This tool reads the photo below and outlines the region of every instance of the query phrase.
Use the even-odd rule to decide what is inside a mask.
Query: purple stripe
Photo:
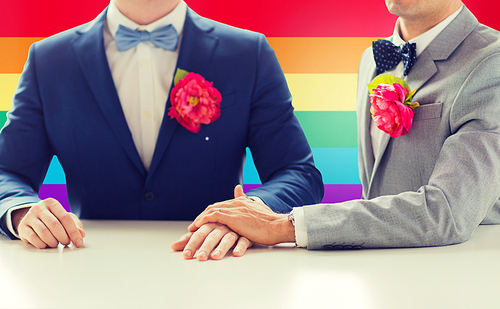
[[[67,195],[66,186],[65,184],[44,184],[41,188],[39,194],[39,199],[53,198],[59,201],[62,205],[67,211],[70,211],[70,209]]]
[[[325,193],[323,198],[322,203],[336,203],[343,202],[349,200],[356,199],[360,199],[362,194],[362,185],[358,184],[325,184]]]
[[[323,198],[322,203],[336,203],[343,202],[348,200],[357,199],[361,198],[362,192],[362,186],[359,184],[325,184],[325,193]],[[257,187],[262,186],[259,184],[244,184],[244,191],[246,192]]]
[[[354,199],[360,199],[362,191],[362,186],[357,184],[350,185],[340,184],[341,185],[331,184],[325,184],[325,194],[322,203],[336,203]],[[42,199],[45,199],[50,197],[59,201],[68,212],[70,209],[67,196],[66,188],[66,184],[43,184],[38,196]],[[262,185],[258,184],[244,184],[244,191],[246,192]]]

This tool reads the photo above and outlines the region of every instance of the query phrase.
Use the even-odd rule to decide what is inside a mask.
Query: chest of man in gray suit
[[[207,222],[219,222],[227,225],[236,232],[256,242],[271,244],[296,240],[299,245],[311,249],[438,246],[460,243],[469,239],[478,224],[500,224],[500,33],[479,23],[470,11],[458,0],[384,0],[390,12],[399,16],[395,29],[395,34],[387,41],[416,42],[417,57],[410,70],[406,72],[406,62],[393,69],[389,68],[389,73],[401,72],[411,90],[417,89],[412,101],[421,104],[414,111],[413,125],[408,134],[393,138],[372,125],[368,84],[381,72],[377,70],[372,47],[368,48],[362,56],[359,69],[357,99],[359,162],[360,176],[363,187],[363,199],[334,204],[319,204],[295,208],[291,217],[243,206],[246,200],[241,199],[241,205],[216,205],[206,210],[189,228],[192,232]]]

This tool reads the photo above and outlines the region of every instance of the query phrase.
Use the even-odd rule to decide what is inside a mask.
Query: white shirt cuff
[[[305,220],[304,211],[303,207],[295,207],[293,208],[293,212],[295,223],[295,233],[296,243],[298,247],[307,247],[308,241],[307,229]]]
[[[9,230],[15,237],[19,238],[19,236],[15,231],[12,222],[12,217],[11,215],[13,211],[20,209],[27,208],[31,207],[37,203],[29,203],[25,204],[19,205],[9,208],[6,213],[6,223]]]

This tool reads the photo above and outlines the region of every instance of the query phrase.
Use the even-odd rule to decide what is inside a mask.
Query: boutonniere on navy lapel
[[[201,124],[207,125],[216,120],[220,117],[220,103],[222,99],[220,92],[214,87],[212,82],[208,82],[201,75],[183,70],[178,68],[174,77],[174,87],[171,92],[170,99],[172,105],[169,109],[168,115],[171,119],[175,118],[179,123],[188,130],[194,133],[198,133],[201,128]]]
[[[392,137],[396,138],[409,132],[412,126],[414,114],[414,109],[419,106],[419,102],[410,102],[417,89],[411,91],[408,84],[402,79],[389,74],[384,74],[376,77],[368,84],[371,106],[370,110],[373,120],[379,129],[388,134]]]

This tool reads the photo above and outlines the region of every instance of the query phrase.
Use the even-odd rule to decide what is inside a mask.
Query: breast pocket
[[[442,114],[442,111],[443,103],[437,102],[439,103],[432,103],[420,105],[419,107],[415,108],[414,112],[414,116],[413,121],[423,120],[437,118],[441,118]]]

